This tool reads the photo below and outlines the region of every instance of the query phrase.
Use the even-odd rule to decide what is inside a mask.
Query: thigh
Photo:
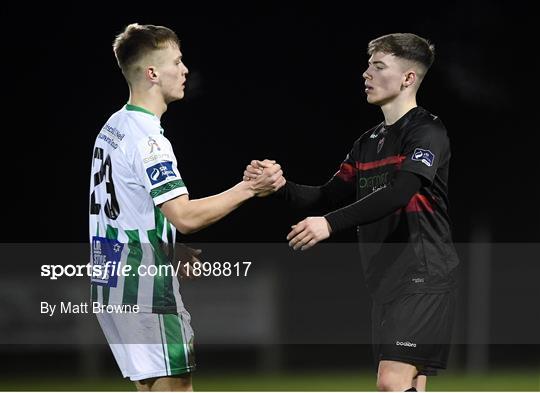
[[[452,324],[454,316],[454,298],[453,293],[432,294],[408,294],[387,305],[379,325],[378,355],[380,360],[394,360],[408,363],[416,366],[421,375],[434,375],[436,369],[445,368],[448,358],[451,335]]]
[[[417,370],[415,366],[405,362],[390,360],[381,360],[378,365],[377,382],[378,390],[385,391],[405,391],[413,386],[413,381],[417,374]]]
[[[102,330],[120,370],[124,378],[128,377],[127,372],[127,366],[126,362],[128,358],[125,345],[122,342],[122,338],[117,328],[117,324],[112,314],[104,313],[98,313],[96,316]]]
[[[193,391],[191,374],[186,374],[184,375],[173,376],[167,377],[161,377],[143,380],[139,381],[135,381],[135,385],[138,391]]]
[[[184,375],[193,371],[195,367],[193,344],[193,332],[191,328],[189,314],[187,312],[178,314],[157,314],[149,313],[127,314],[113,314],[109,317],[103,315],[102,319],[109,321],[106,327],[102,326],[112,351],[124,377],[128,377],[134,381],[150,380],[161,377]]]

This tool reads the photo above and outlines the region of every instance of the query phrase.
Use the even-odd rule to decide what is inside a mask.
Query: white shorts
[[[192,372],[195,368],[193,345],[193,331],[190,325],[190,314],[185,310],[179,314],[127,313],[96,313],[99,322],[123,376],[135,381],[151,378],[184,374]]]

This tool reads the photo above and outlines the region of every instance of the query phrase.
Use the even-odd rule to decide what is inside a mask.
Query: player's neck
[[[147,91],[143,94],[135,90],[130,90],[130,97],[128,103],[135,106],[141,107],[153,113],[159,118],[161,118],[162,114],[167,110],[167,106],[162,97],[155,97]]]
[[[382,111],[384,116],[386,125],[392,125],[408,112],[417,106],[416,99],[412,98],[413,99],[409,99],[401,101],[397,100],[386,104],[381,106]]]

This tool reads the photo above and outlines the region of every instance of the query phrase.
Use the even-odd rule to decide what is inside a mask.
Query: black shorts
[[[445,293],[420,293],[404,294],[390,302],[382,304],[374,302],[372,310],[372,339],[375,362],[377,368],[380,360],[392,360],[399,361],[414,365],[419,371],[418,375],[437,375],[437,369],[445,369],[447,365],[455,310],[455,295],[452,291]]]

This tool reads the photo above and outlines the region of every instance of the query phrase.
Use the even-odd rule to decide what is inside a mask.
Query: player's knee
[[[172,377],[164,377],[152,378],[139,381],[136,381],[135,384],[138,391],[193,391],[191,376],[189,374],[187,375],[178,376]]]
[[[391,372],[386,372],[382,371],[384,372],[380,372],[377,381],[377,391],[404,391],[412,387],[412,381],[404,376],[397,373]]]

